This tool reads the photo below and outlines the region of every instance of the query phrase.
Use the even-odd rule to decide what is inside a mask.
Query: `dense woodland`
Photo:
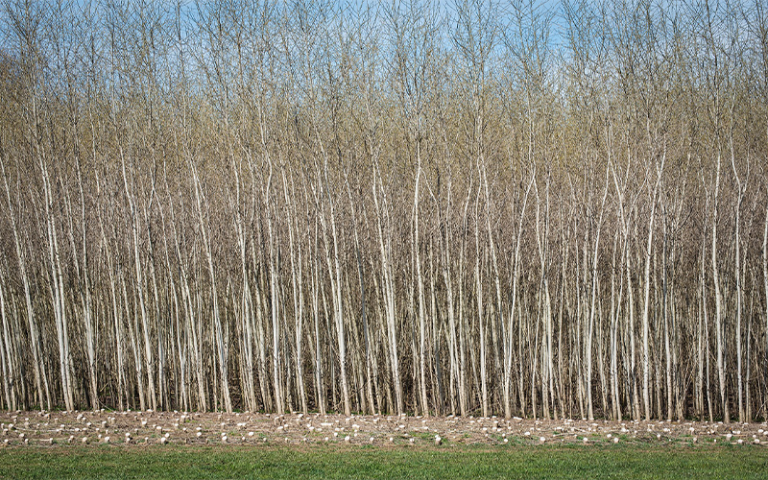
[[[768,414],[768,7],[763,1],[485,1],[429,2],[219,1],[211,2],[2,0],[0,24],[0,408],[296,411],[524,416],[542,418],[765,420]]]

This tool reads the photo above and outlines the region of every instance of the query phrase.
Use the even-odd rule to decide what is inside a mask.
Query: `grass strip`
[[[763,479],[768,478],[768,449],[761,446],[652,447],[635,445],[490,447],[486,446],[398,447],[318,445],[291,446],[175,446],[130,447],[112,446],[70,447],[23,447],[0,450],[0,479],[136,479],[226,479],[230,478],[261,479],[429,479],[434,478],[589,479]]]

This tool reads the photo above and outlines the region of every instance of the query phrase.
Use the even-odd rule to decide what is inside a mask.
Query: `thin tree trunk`
[[[55,218],[52,210],[54,205],[51,183],[45,158],[41,153],[38,160],[43,181],[48,250],[50,265],[51,292],[59,351],[59,361],[61,382],[65,408],[69,411],[73,411],[75,407],[74,403],[70,352],[67,313],[65,301],[64,282],[61,266],[61,259],[58,242],[58,237]]]
[[[52,404],[46,369],[38,325],[33,306],[29,277],[24,254],[21,247],[21,241],[12,203],[7,173],[6,174],[4,156],[0,151],[0,166],[2,170],[9,216],[12,228],[15,249],[19,264],[19,274],[21,278],[24,290],[27,322],[28,324],[34,371],[35,375],[35,384],[38,404],[42,407],[45,400],[45,409],[50,411]]]
[[[11,352],[12,351],[11,340],[12,338],[8,326],[10,322],[9,315],[7,311],[5,296],[5,279],[7,276],[4,265],[0,265],[0,321],[2,324],[2,338],[0,338],[0,362],[2,377],[2,383],[6,409],[12,411],[17,409],[15,386],[15,374],[13,377],[11,372],[15,370]],[[2,402],[0,402],[0,408],[2,408]]]
[[[766,202],[766,211],[764,225],[764,231],[762,247],[763,252],[762,259],[765,301],[765,312],[766,332],[768,332],[768,199]],[[768,334],[766,334],[766,339],[764,365],[765,372],[768,377]],[[768,388],[766,388],[764,402],[764,409],[768,404]]]
[[[485,316],[483,306],[483,280],[481,274],[480,238],[479,229],[479,200],[481,189],[481,184],[479,184],[477,194],[475,200],[475,268],[475,286],[476,302],[479,326],[480,358],[481,407],[482,407],[482,417],[489,417],[489,409],[486,364],[486,337]]]
[[[396,329],[396,305],[392,264],[391,235],[388,220],[388,204],[381,177],[378,171],[374,171],[373,194],[374,202],[377,213],[377,223],[382,266],[382,287],[384,291],[386,325],[389,344],[389,360],[395,393],[395,410],[398,415],[404,413],[403,394],[400,376]],[[378,194],[379,190],[383,195],[381,207],[379,204]],[[386,223],[387,232],[386,239],[384,233]]]
[[[151,350],[150,329],[148,316],[144,298],[144,290],[143,269],[141,263],[141,258],[139,248],[139,221],[138,216],[131,191],[128,184],[128,180],[125,163],[125,158],[122,147],[120,147],[120,153],[123,181],[126,197],[128,201],[132,221],[131,225],[132,231],[134,263],[136,278],[136,293],[139,303],[138,308],[141,321],[144,342],[148,381],[148,392],[150,407],[153,411],[157,409],[157,401],[155,392],[154,373],[154,357]]]
[[[424,416],[429,416],[429,406],[427,394],[426,375],[426,312],[423,277],[421,269],[419,230],[419,186],[421,174],[421,164],[420,143],[417,143],[417,156],[418,162],[416,171],[416,175],[414,191],[413,215],[413,231],[412,248],[414,253],[414,257],[416,274],[416,281],[418,293],[419,349],[419,397],[421,404],[421,411]]]
[[[508,420],[512,415],[512,410],[511,401],[512,367],[514,347],[515,319],[515,313],[517,305],[517,293],[521,260],[520,255],[525,214],[528,198],[535,179],[535,170],[533,170],[529,181],[522,199],[518,221],[513,260],[514,263],[512,277],[511,304],[509,314],[507,348],[505,359],[504,384],[504,396],[505,416]],[[518,316],[518,324],[523,320]],[[518,335],[518,341],[522,340]],[[520,406],[524,409],[522,402]]]
[[[199,223],[203,246],[209,270],[212,305],[214,347],[218,364],[218,370],[222,399],[224,403],[224,408],[227,413],[232,413],[232,406],[229,388],[228,377],[227,354],[223,329],[219,310],[215,268],[214,267],[210,241],[208,234],[208,227],[205,222],[203,210],[203,197],[201,185],[193,159],[189,158],[189,164],[191,170]]]
[[[717,153],[717,160],[715,184],[713,199],[712,228],[712,242],[711,259],[712,263],[715,303],[715,321],[718,377],[719,388],[723,420],[726,424],[730,422],[728,406],[728,401],[724,355],[725,345],[723,320],[722,311],[722,299],[720,287],[719,266],[717,247],[718,196],[720,183],[721,161],[720,153]]]
[[[735,208],[735,233],[734,280],[736,299],[736,332],[735,332],[737,372],[737,391],[738,397],[739,419],[740,424],[748,420],[745,418],[744,401],[743,371],[742,362],[742,325],[743,299],[741,273],[741,231],[740,227],[741,211],[741,205],[743,200],[746,187],[746,181],[743,185],[736,167],[735,152],[733,142],[733,132],[731,129],[730,136],[730,149],[731,163],[738,193]]]

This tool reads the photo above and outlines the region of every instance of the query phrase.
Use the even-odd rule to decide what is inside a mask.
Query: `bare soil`
[[[768,445],[768,427],[767,423],[731,424],[704,422],[629,421],[537,420],[516,418],[430,417],[384,415],[286,414],[282,415],[254,413],[136,412],[101,411],[52,412],[24,411],[0,413],[0,448],[30,445],[136,444],[141,445],[187,444],[198,445],[241,445],[330,443],[385,446],[394,445],[447,445],[470,444],[490,445],[551,444],[592,444],[625,442],[662,445],[671,443],[696,444],[747,444]]]

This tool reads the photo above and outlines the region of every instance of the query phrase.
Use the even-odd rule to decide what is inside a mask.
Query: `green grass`
[[[71,447],[17,447],[0,450],[0,479],[54,478],[69,479],[93,478],[98,479],[126,478],[179,479],[262,478],[278,479],[329,478],[413,479],[442,478],[566,479],[588,478],[593,479],[768,479],[768,449],[760,446],[677,446],[667,447],[635,445],[600,446],[486,446],[390,447],[322,445],[286,446],[171,446],[133,447],[111,446]]]

